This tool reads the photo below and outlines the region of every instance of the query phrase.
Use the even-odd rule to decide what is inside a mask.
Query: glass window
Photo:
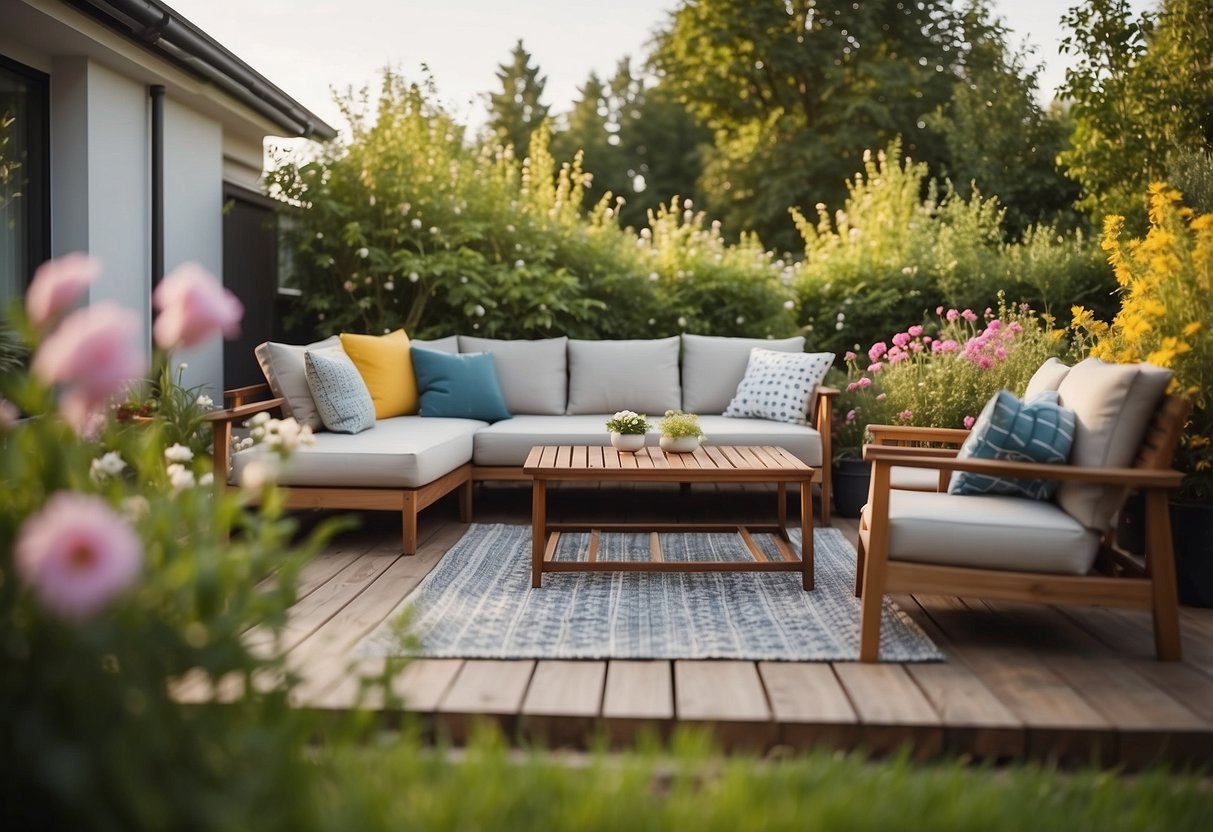
[[[34,269],[50,255],[49,181],[49,109],[48,76],[0,56],[0,313],[7,309],[12,299],[23,295]]]

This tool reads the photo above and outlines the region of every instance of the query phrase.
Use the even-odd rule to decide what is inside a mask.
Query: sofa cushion
[[[417,413],[419,405],[417,385],[410,356],[410,340],[402,328],[382,336],[342,333],[340,337],[343,348],[357,367],[365,382],[375,405],[375,414],[377,419]]]
[[[566,413],[568,378],[567,337],[538,340],[507,340],[460,336],[458,340],[460,353],[485,352],[493,355],[499,383],[509,412],[515,414],[558,415]]]
[[[570,339],[568,343],[569,391],[566,413],[572,415],[613,413],[626,408],[647,415],[656,415],[681,408],[681,393],[679,376],[679,336],[669,338],[648,340],[593,341]]]
[[[497,379],[493,355],[486,353],[473,353],[453,355],[419,348],[411,353],[420,397],[420,415],[424,417],[445,417],[475,419],[490,422],[511,418]]]
[[[745,374],[723,414],[730,417],[754,417],[798,424],[804,424],[817,389],[834,361],[834,353],[794,354],[759,348],[752,348]]]
[[[1075,427],[1074,411],[1059,406],[1057,392],[1040,393],[1029,402],[1022,401],[1006,390],[1000,390],[992,397],[983,409],[969,435],[958,452],[957,459],[1006,460],[1060,465],[1067,461],[1073,442]],[[1050,499],[1060,484],[1058,480],[1017,478],[958,471],[952,474],[948,489],[950,494],[1010,494],[1039,500]]]
[[[341,348],[339,336],[332,336],[321,341],[306,345],[295,345],[273,342],[263,342],[254,349],[255,356],[274,397],[285,399],[282,409],[284,416],[295,418],[297,422],[314,430],[322,429],[322,424],[306,380],[305,367],[305,351],[313,350]]]
[[[1090,571],[1098,548],[1099,535],[1085,527],[1053,502],[999,495],[959,495],[892,490],[889,496],[889,558],[894,560],[989,569],[1083,575]],[[870,523],[870,507],[864,507],[864,517]]]
[[[308,351],[305,355],[305,362],[307,381],[322,422],[328,430],[343,433],[357,433],[375,426],[374,404],[362,378],[352,361],[345,354],[327,354],[323,351]]]
[[[458,336],[452,335],[441,338],[429,340],[423,340],[414,338],[410,340],[410,347],[414,347],[432,350],[449,354],[456,354],[460,353]]]
[[[1050,357],[1037,370],[1027,384],[1023,397],[1025,401],[1035,398],[1039,394],[1047,392],[1056,392],[1061,383],[1071,370],[1070,366],[1065,364],[1055,357]]]
[[[571,416],[546,416],[520,415],[481,429],[475,435],[473,461],[480,466],[522,466],[533,446],[567,444],[608,446],[611,441],[604,425],[611,413]],[[809,465],[819,466],[822,460],[821,435],[811,427],[761,420],[737,419],[708,415],[699,419],[709,445],[774,445],[783,447]],[[646,435],[646,445],[658,445],[659,433],[652,431]]]
[[[1172,377],[1172,371],[1149,364],[1109,364],[1097,358],[1089,358],[1074,366],[1060,383],[1058,393],[1062,405],[1073,410],[1076,418],[1076,433],[1070,461],[1073,465],[1088,467],[1126,467],[1132,464],[1148,424]],[[1123,500],[1124,488],[1117,486],[1100,486],[1071,481],[1062,484],[1055,497],[1059,505],[1087,527],[1102,531],[1110,529],[1114,515]]]
[[[801,353],[804,349],[804,336],[798,336],[781,339],[764,339],[708,336],[683,334],[681,364],[682,410],[689,413],[706,414],[722,414],[735,394],[738,386],[746,372],[751,350],[755,347],[791,353]]]
[[[320,433],[316,435],[314,445],[299,449],[284,462],[277,482],[286,486],[390,488],[395,487],[418,487],[431,482],[471,460],[474,432],[485,423],[472,420],[423,418],[415,415],[378,420],[374,429],[357,434]],[[261,455],[258,447],[234,454],[231,483],[239,483],[244,466]]]

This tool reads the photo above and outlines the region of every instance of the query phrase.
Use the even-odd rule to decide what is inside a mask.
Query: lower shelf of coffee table
[[[547,525],[548,536],[545,547],[542,572],[575,571],[673,571],[696,572],[729,571],[801,571],[806,567],[791,546],[785,528],[778,525],[695,524],[592,524],[561,523]],[[755,559],[747,561],[666,561],[660,543],[660,532],[721,533],[737,533]],[[650,537],[650,559],[645,561],[598,560],[600,537],[602,533],[648,533]],[[553,558],[563,533],[590,533],[585,560],[558,561]],[[756,545],[753,534],[771,534],[782,560],[772,560]]]

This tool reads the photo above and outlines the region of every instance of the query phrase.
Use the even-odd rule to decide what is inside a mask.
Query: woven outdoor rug
[[[392,615],[358,645],[357,654],[364,657],[403,656],[497,659],[712,659],[826,661],[858,659],[859,601],[853,594],[855,551],[840,531],[828,528],[815,530],[815,591],[803,592],[800,573],[655,573],[649,572],[545,573],[541,589],[530,587],[530,526],[475,523]],[[922,630],[890,600],[884,599],[880,657],[886,661],[932,661],[944,657]],[[669,533],[660,536],[665,560],[739,560],[752,558],[737,534]],[[611,533],[600,537],[599,560],[649,559],[648,534]],[[557,561],[584,558],[589,534],[563,534],[555,555]],[[769,559],[780,559],[769,534],[753,536]],[[799,551],[799,529],[790,529],[793,546]]]

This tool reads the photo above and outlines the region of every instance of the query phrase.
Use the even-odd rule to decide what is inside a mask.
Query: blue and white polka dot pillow
[[[796,424],[806,424],[809,403],[832,364],[835,356],[831,353],[789,353],[757,348],[751,350],[746,372],[723,415],[727,417],[760,418]]]

